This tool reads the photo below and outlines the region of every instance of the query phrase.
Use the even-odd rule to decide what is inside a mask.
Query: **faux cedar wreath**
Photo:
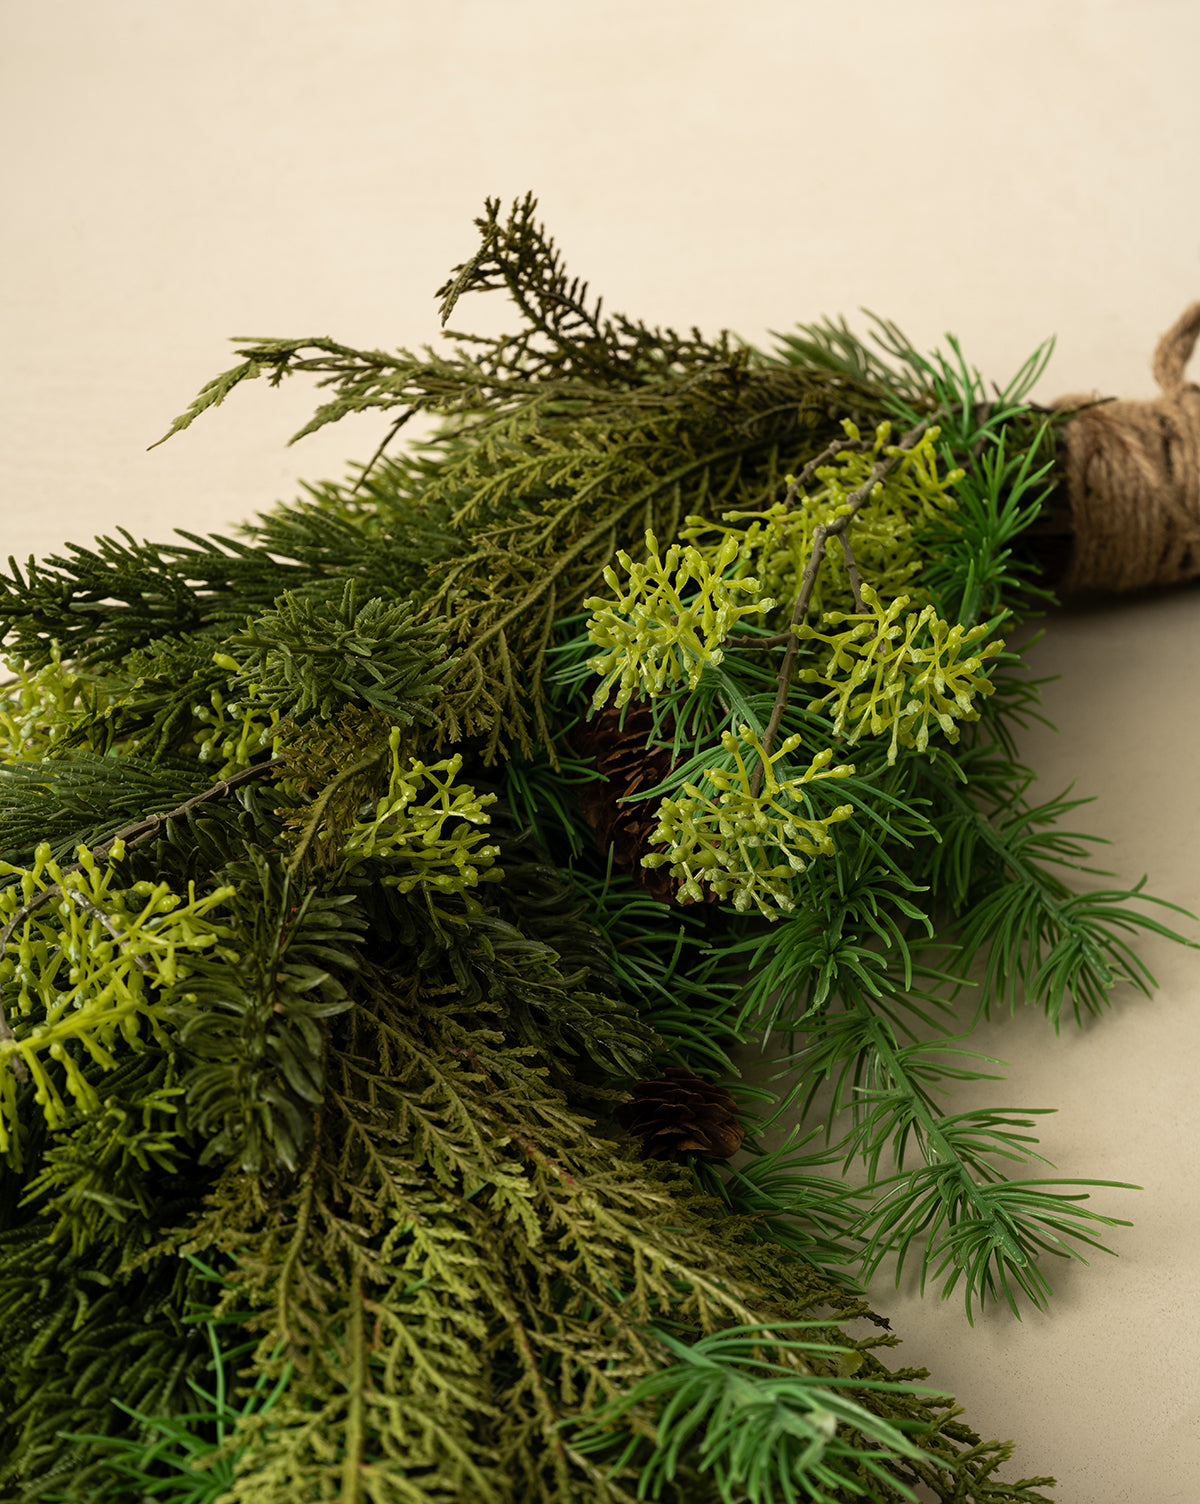
[[[962,1020],[1022,1004],[1084,1022],[1119,984],[1155,985],[1126,937],[1169,934],[1141,887],[1071,890],[1095,839],[1059,828],[1080,800],[1031,801],[1012,728],[1038,713],[1038,688],[1003,639],[1065,591],[1181,580],[1199,574],[1200,390],[1183,380],[1200,304],[1161,343],[1158,404],[1025,401],[1050,352],[1041,347],[1004,389],[987,388],[956,346],[927,358],[882,319],[871,347],[840,322],[801,327],[772,352],[606,316],[564,269],[527,196],[506,218],[488,201],[478,250],[440,289],[443,324],[464,293],[505,288],[521,316],[515,335],[452,334],[453,355],[362,352],[327,339],[242,341],[241,363],[206,386],[173,433],[251,377],[313,373],[329,395],[303,433],[366,408],[395,416],[372,462],[226,537],[102,538],[0,580],[10,679],[0,709],[0,1152],[0,1492],[14,1500],[434,1501],[829,1500],[1045,1501],[1052,1478],[998,1479],[1013,1444],[982,1440],[924,1370],[886,1366],[897,1340],[861,1288],[893,1250],[968,1308],[1047,1304],[1051,1261],[1097,1247],[1124,1199],[1113,1182],[1046,1177],[1028,1116],[997,1109],[947,1115],[940,1083],[985,1075]],[[779,1057],[775,1092],[741,1083],[729,1049],[761,1041]],[[416,411],[440,415],[436,437],[392,453],[391,439]],[[769,1154],[762,1135],[785,1116],[802,1126]]]

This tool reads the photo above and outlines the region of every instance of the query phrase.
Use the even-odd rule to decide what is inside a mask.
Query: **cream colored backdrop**
[[[954,331],[983,372],[1003,380],[1047,334],[1060,343],[1038,397],[1086,388],[1149,397],[1154,340],[1199,293],[1200,7],[1191,0],[909,0],[908,5],[800,0],[574,0],[0,0],[1,235],[0,554],[27,558],[123,525],[137,536],[220,529],[371,453],[384,427],[368,417],[284,448],[316,401],[311,387],[249,388],[162,449],[146,452],[205,379],[230,364],[228,335],[331,335],[352,344],[414,347],[438,339],[433,289],[473,250],[485,195],[507,202],[531,189],[569,264],[612,309],[678,328],[729,326],[755,342],[797,321],[869,307],[894,319],[924,348]],[[1020,1448],[1005,1477],[1057,1474],[1061,1504],[1190,1504],[1200,1497],[1200,1170],[1200,956],[1165,943],[1140,946],[1162,986],[1151,1001],[1122,990],[1100,1023],[1056,1037],[1040,1015],[997,1021],[972,1046],[1010,1062],[1007,1081],[961,1091],[954,1105],[1058,1107],[1040,1126],[1041,1148],[1064,1175],[1138,1182],[1142,1192],[1100,1191],[1090,1204],[1136,1225],[1110,1230],[1118,1256],[1049,1272],[1056,1292],[1048,1315],[992,1312],[970,1329],[961,1304],[880,1280],[871,1293],[904,1340],[895,1361],[928,1366],[986,1436],[1015,1437]],[[1200,593],[1192,589],[1114,607],[1056,612],[1029,662],[1061,677],[1044,695],[1061,732],[1031,731],[1024,744],[1046,798],[1070,783],[1096,799],[1077,823],[1112,840],[1105,865],[1172,901],[1200,911],[1197,669]],[[493,330],[512,322],[502,305],[464,302],[455,326]]]

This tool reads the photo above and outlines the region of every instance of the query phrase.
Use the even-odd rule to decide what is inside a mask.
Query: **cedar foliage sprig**
[[[1117,981],[1154,985],[1123,936],[1173,933],[1132,905],[1139,888],[1073,896],[1045,864],[1077,864],[1087,840],[1055,829],[1074,800],[1030,806],[1011,731],[1037,704],[1014,653],[975,654],[973,701],[927,742],[805,700],[802,675],[827,661],[796,627],[829,604],[887,612],[904,593],[962,637],[1048,600],[1019,537],[1047,500],[1056,419],[1023,402],[1049,351],[1039,352],[993,400],[961,357],[922,357],[886,323],[881,358],[843,326],[813,326],[767,355],[727,334],[682,336],[608,314],[564,268],[528,197],[506,218],[488,201],[477,250],[441,287],[443,322],[467,292],[505,289],[521,314],[515,335],[450,334],[451,354],[361,351],[325,339],[241,341],[241,363],[206,387],[173,433],[249,379],[311,373],[331,394],[304,431],[375,408],[391,425],[369,464],[225,538],[182,534],[187,545],[104,539],[0,578],[0,627],[12,658],[0,835],[18,920],[0,946],[5,966],[39,936],[51,967],[77,846],[111,859],[108,898],[160,883],[210,904],[220,943],[188,951],[149,1034],[113,1035],[110,1064],[74,1042],[55,1067],[87,1088],[50,1123],[29,1080],[7,1079],[22,1155],[0,1155],[1,1488],[18,1500],[99,1498],[115,1482],[170,1497],[172,1464],[152,1447],[197,1416],[195,1388],[218,1363],[228,1392],[270,1389],[271,1411],[213,1409],[196,1421],[234,1501],[631,1501],[651,1483],[676,1504],[763,1503],[800,1476],[833,1499],[908,1500],[919,1483],[944,1500],[1037,1504],[1049,1479],[995,1480],[1012,1444],[984,1443],[912,1368],[889,1372],[874,1354],[896,1337],[850,1338],[838,1324],[876,1316],[848,1274],[895,1250],[976,1302],[1047,1298],[1040,1253],[1071,1254],[1101,1217],[1037,1183],[1004,1179],[993,1158],[1029,1153],[1028,1120],[997,1110],[962,1126],[933,1100],[938,1080],[972,1078],[951,1053],[954,944],[988,957],[980,1011],[1025,992],[1052,1016],[1100,1008]],[[701,628],[659,684],[648,651],[633,670],[676,766],[646,797],[723,811],[707,835],[726,863],[758,817],[809,832],[821,858],[777,864],[769,906],[662,907],[594,847],[571,793],[590,768],[563,740],[593,698],[587,613],[619,554],[648,571],[647,533],[693,563],[653,622],[668,652],[690,611]],[[611,1109],[668,1063],[724,1079],[747,1129],[742,1164],[658,1165],[617,1132]],[[762,518],[791,540],[774,608],[717,616],[762,569],[748,541]],[[762,1135],[831,1080],[837,1088],[825,1123],[768,1152]],[[788,1039],[776,1090],[738,1081],[739,1046]],[[383,450],[415,410],[443,417],[435,438],[398,457]],[[814,769],[852,728],[855,762],[835,782],[846,820]],[[798,1349],[784,1333],[824,1309],[829,1344]],[[219,1358],[209,1334],[234,1316],[251,1340]],[[11,1020],[8,1054],[37,1051],[32,1013]],[[700,1425],[695,1410],[736,1392],[749,1402]],[[200,1269],[218,1266],[224,1293],[206,1305]],[[43,840],[63,875],[37,887]],[[629,644],[613,637],[608,674],[623,675]],[[883,687],[921,674],[916,652]],[[113,1446],[140,1460],[118,1479]]]
[[[458,541],[435,554],[420,593],[424,613],[446,618],[462,708],[448,738],[483,736],[485,761],[554,741],[545,711],[542,676],[554,621],[594,592],[621,546],[638,558],[646,531],[673,538],[686,511],[708,513],[758,497],[760,471],[772,476],[817,454],[845,416],[866,422],[882,416],[886,399],[881,387],[768,361],[726,332],[713,341],[653,329],[587,304],[586,286],[566,279],[555,245],[533,218],[535,200],[527,196],[503,222],[497,201],[488,200],[479,253],[460,266],[440,290],[444,318],[466,292],[506,288],[527,323],[517,334],[487,337],[450,333],[454,356],[354,351],[331,340],[242,341],[244,360],[208,386],[169,431],[176,434],[245,380],[308,373],[336,393],[294,439],[358,410],[400,411],[396,427],[415,411],[447,416],[442,462],[424,475],[418,500],[395,494],[390,505],[422,525],[427,515],[448,522]]]

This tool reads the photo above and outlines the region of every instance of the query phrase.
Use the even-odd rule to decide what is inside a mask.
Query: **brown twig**
[[[868,447],[868,440],[861,438],[856,440],[844,435],[840,438],[832,441],[810,461],[806,464],[800,472],[789,484],[783,503],[785,511],[790,508],[799,492],[804,489],[814,477],[818,468],[845,452],[858,452]]]
[[[865,439],[855,440],[845,437],[831,443],[809,462],[789,484],[783,503],[785,511],[791,507],[798,493],[806,487],[822,464],[846,451],[860,451],[868,447]],[[856,605],[860,611],[864,609],[861,594],[861,577],[846,534],[841,531],[840,540]],[[770,648],[788,643],[794,636],[790,627],[784,631],[767,637],[755,639],[745,645],[757,648]]]
[[[904,455],[918,443],[934,419],[935,413],[904,434],[893,453],[876,463],[865,481],[849,496],[847,509],[831,522],[818,525],[814,531],[812,551],[804,572],[787,634],[788,644],[779,672],[777,693],[771,716],[762,741],[763,755],[751,778],[751,795],[756,798],[761,790],[766,764],[786,706],[791,678],[799,648],[799,637],[796,629],[805,619],[828,538],[836,535],[841,540],[849,571],[854,560],[843,535],[850,521],[870,497],[876,485],[883,481],[896,469]],[[856,584],[851,576],[856,602],[861,605],[861,577]]]
[[[151,815],[119,831],[102,844],[91,849],[93,857],[105,857],[117,841],[125,841],[127,845],[137,844],[153,836],[165,822],[185,816],[202,803],[224,795],[236,786],[283,763],[285,759],[281,756],[242,770],[219,782],[169,812]],[[93,913],[119,942],[122,936],[105,913],[75,890],[63,890],[60,884],[54,884],[38,892],[16,911],[0,933],[0,957],[2,957],[16,928],[42,904],[55,895],[62,895]],[[16,1041],[0,1000],[0,1041]],[[28,1080],[27,1068],[19,1056],[13,1056],[12,1061],[14,1075],[18,1081]],[[63,869],[63,876],[81,869],[82,862]],[[136,961],[143,970],[151,969],[143,956]]]
[[[838,536],[842,550],[848,578],[854,601],[857,614],[864,614],[867,609],[861,593],[862,579],[851,546],[848,533],[844,530]]]
[[[349,494],[351,498],[357,495],[388,445],[403,426],[415,414],[416,408],[407,408],[390,426],[385,436],[361,472]]]
[[[15,1042],[16,1038],[4,1015],[2,1005],[0,1005],[0,1042],[10,1041]],[[28,1071],[20,1056],[13,1056],[12,1060],[14,1075],[18,1081],[28,1081]]]

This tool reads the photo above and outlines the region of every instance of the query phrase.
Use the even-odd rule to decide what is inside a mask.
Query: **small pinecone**
[[[581,810],[603,852],[612,846],[614,868],[632,875],[647,892],[666,902],[678,902],[679,881],[670,875],[669,867],[642,868],[641,859],[650,848],[650,839],[657,824],[658,801],[651,799],[620,805],[619,800],[659,785],[675,765],[669,748],[647,748],[653,727],[653,714],[645,702],[632,702],[626,707],[624,727],[621,723],[621,710],[609,703],[588,722],[577,725],[568,736],[569,744],[578,755],[592,759],[598,772],[607,776],[608,782],[596,781],[577,786]]]
[[[618,1106],[613,1112],[618,1125],[643,1139],[642,1157],[677,1161],[690,1151],[709,1159],[729,1159],[741,1147],[745,1130],[738,1124],[734,1099],[725,1088],[709,1083],[682,1067],[668,1067],[662,1077],[634,1084],[634,1100]]]

